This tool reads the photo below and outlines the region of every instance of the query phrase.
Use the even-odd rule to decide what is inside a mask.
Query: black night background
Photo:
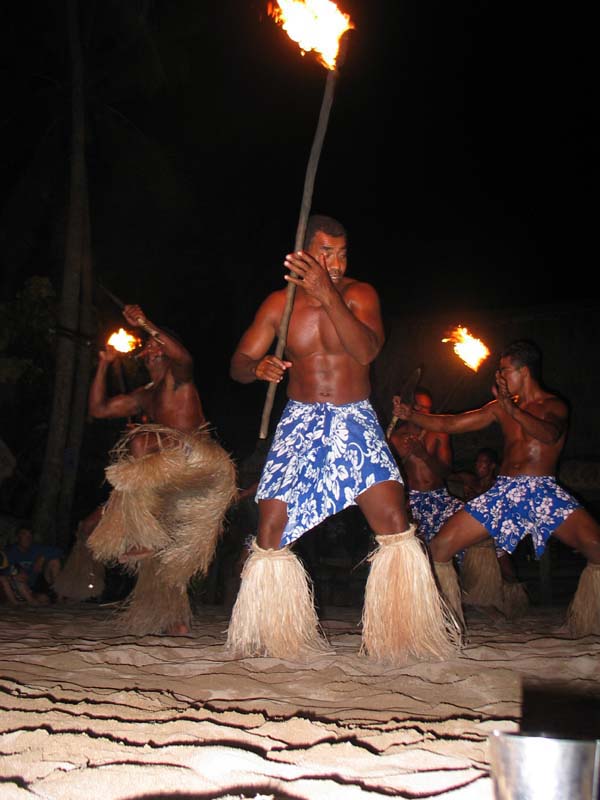
[[[592,241],[593,141],[592,24],[572,9],[523,3],[347,1],[340,5],[354,21],[346,61],[340,72],[314,189],[313,211],[337,216],[349,228],[349,274],[374,284],[379,291],[386,321],[444,312],[456,316],[511,308],[523,313],[550,304],[587,304]],[[235,385],[228,376],[229,357],[263,296],[283,285],[283,256],[293,247],[306,167],[327,75],[311,53],[304,55],[268,15],[265,2],[169,0],[118,2],[82,2],[79,32],[83,56],[94,311],[93,352],[121,321],[118,310],[99,287],[101,283],[126,302],[138,302],[152,320],[178,331],[194,355],[196,375],[206,412],[223,444],[238,457],[253,449],[266,387]],[[19,458],[29,487],[41,466],[50,410],[56,323],[36,279],[47,279],[57,299],[60,295],[64,263],[71,113],[71,74],[66,1],[24,2],[4,5],[0,35],[2,60],[0,259],[2,266],[2,438]],[[119,424],[86,424],[75,517],[101,496],[102,465]]]

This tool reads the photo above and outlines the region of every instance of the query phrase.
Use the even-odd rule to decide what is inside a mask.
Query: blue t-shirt
[[[34,566],[39,557],[43,556],[45,561],[63,556],[60,548],[50,545],[45,545],[34,542],[28,550],[24,551],[19,548],[17,544],[11,544],[6,548],[5,553],[10,568],[15,567],[27,575],[27,581],[30,586],[34,585],[37,579],[39,573],[34,573]]]

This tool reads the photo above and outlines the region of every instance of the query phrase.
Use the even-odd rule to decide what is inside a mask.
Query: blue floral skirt
[[[401,475],[370,402],[366,400],[340,405],[328,403],[303,403],[289,399],[278,424],[256,492],[256,500],[277,499],[287,503],[288,521],[281,538],[281,547],[288,545],[327,518],[356,503],[356,496],[379,482],[392,480],[402,483]]]
[[[497,547],[512,553],[525,535],[531,534],[536,558],[540,558],[544,552],[548,538],[572,512],[582,505],[558,484],[554,477],[523,475],[511,477],[500,475],[490,489],[465,504],[464,509],[484,526],[495,540]]]
[[[417,526],[417,535],[427,543],[435,536],[445,521],[463,508],[464,502],[449,493],[445,487],[427,491],[409,490],[409,505],[412,517]]]

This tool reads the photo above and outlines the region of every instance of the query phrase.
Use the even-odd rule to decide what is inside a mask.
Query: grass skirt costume
[[[73,601],[81,601],[93,598],[100,598],[105,588],[105,572],[104,565],[94,558],[88,546],[87,537],[83,532],[83,527],[80,523],[77,529],[75,541],[64,565],[57,577],[52,587],[58,596]]]
[[[131,549],[152,549],[154,554],[133,564],[132,569],[137,575],[136,585],[118,613],[119,627],[133,634],[161,633],[175,625],[191,623],[191,611],[187,590],[190,579],[197,574],[205,574],[214,556],[218,539],[222,531],[225,513],[237,493],[235,464],[205,426],[193,433],[185,433],[157,424],[139,425],[122,436],[111,453],[111,463],[106,469],[106,476],[113,488],[100,521],[88,539],[88,546],[96,559],[106,563],[116,562]],[[137,458],[131,457],[129,444],[133,437],[147,433],[157,435],[159,449]]]
[[[299,561],[288,547],[301,536],[327,518],[356,503],[358,495],[382,481],[403,481],[370,402],[366,400],[340,405],[328,403],[303,403],[289,399],[277,427],[256,494],[257,500],[276,499],[286,503],[288,518],[278,549],[262,549],[255,542],[243,569],[241,587],[232,613],[228,634],[228,646],[240,655],[264,655],[293,658],[328,649],[314,609],[312,583]],[[405,661],[408,655],[441,657],[452,651],[455,643],[448,631],[450,621],[436,586],[424,547],[415,537],[413,527],[406,531],[377,537],[378,548],[369,558],[372,566],[366,588],[363,618],[363,652],[383,661]],[[417,619],[409,607],[411,600],[420,607]]]

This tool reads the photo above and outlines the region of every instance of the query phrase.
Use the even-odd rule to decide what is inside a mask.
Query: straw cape
[[[132,559],[129,567],[137,576],[136,586],[116,614],[121,629],[134,634],[159,633],[179,624],[190,625],[191,611],[187,590],[190,579],[197,574],[206,574],[215,553],[227,509],[237,494],[235,465],[230,456],[212,436],[207,425],[192,433],[183,433],[161,425],[139,425],[122,436],[111,453],[111,463],[106,469],[106,476],[113,488],[101,519],[87,543],[97,561],[109,563],[126,559],[129,551],[152,550],[151,556],[139,561]],[[156,434],[159,444],[159,449],[137,458],[131,457],[129,445],[132,437],[146,433]]]

